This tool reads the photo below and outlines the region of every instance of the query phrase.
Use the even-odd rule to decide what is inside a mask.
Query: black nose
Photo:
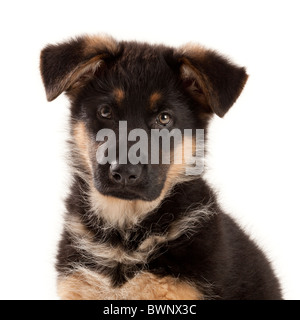
[[[115,183],[126,185],[132,185],[136,184],[141,176],[142,172],[142,165],[140,164],[135,165],[129,164],[120,164],[116,162],[115,162],[110,165],[110,179]]]

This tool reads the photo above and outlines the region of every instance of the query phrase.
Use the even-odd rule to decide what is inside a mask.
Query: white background
[[[211,126],[207,177],[217,187],[223,207],[239,220],[244,227],[268,254],[281,281],[286,299],[300,299],[300,260],[299,255],[300,233],[300,212],[299,195],[300,167],[299,139],[300,93],[299,1],[253,1],[175,1],[60,1],[2,1],[0,5],[1,60],[0,131],[1,146],[0,185],[1,202],[0,207],[0,299],[56,299],[54,266],[56,247],[62,223],[63,199],[67,191],[68,181],[67,167],[64,160],[68,110],[66,98],[62,96],[50,104],[46,100],[39,73],[39,53],[44,45],[62,40],[83,33],[108,33],[121,40],[141,40],[163,43],[176,46],[191,41],[197,42],[226,54],[236,62],[247,67],[250,78],[240,98],[224,119],[215,119]]]

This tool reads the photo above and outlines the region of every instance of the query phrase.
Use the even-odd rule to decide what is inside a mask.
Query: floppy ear
[[[202,106],[208,110],[212,111],[220,117],[223,117],[239,96],[248,78],[245,68],[239,67],[235,65],[225,58],[213,51],[205,49],[200,46],[194,45],[188,45],[179,50],[180,55],[181,67],[180,73],[185,87],[190,93]]]
[[[40,61],[40,68],[41,74],[45,88],[48,101],[52,101],[62,93],[62,92],[67,91],[79,86],[93,76],[98,67],[104,63],[105,58],[116,55],[118,51],[118,45],[114,38],[98,36],[82,36],[60,44],[46,46],[41,52]]]

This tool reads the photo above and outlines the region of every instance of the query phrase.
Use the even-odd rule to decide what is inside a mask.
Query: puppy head
[[[195,129],[206,129],[209,120],[213,114],[223,117],[238,97],[247,79],[246,70],[235,65],[216,53],[198,46],[187,46],[176,49],[168,47],[134,42],[118,42],[108,37],[83,36],[58,45],[49,45],[41,53],[41,72],[48,100],[52,101],[64,91],[71,101],[72,131],[76,153],[76,167],[88,174],[94,187],[103,195],[129,200],[137,200],[152,201],[161,197],[175,184],[185,180],[184,174],[188,162],[184,158],[181,164],[175,163],[174,157],[170,156],[170,163],[161,163],[163,151],[159,148],[158,161],[153,161],[152,154],[154,146],[152,132],[164,129],[168,132],[175,130],[182,135],[182,141],[175,143],[175,137],[170,143],[170,155],[183,155],[184,129],[192,129],[193,133],[190,138],[195,143]],[[108,162],[102,163],[98,159],[107,157],[108,153],[113,156]],[[100,138],[102,130],[106,130],[106,140]],[[136,160],[131,161],[127,158],[134,153]],[[137,139],[136,129],[140,130]],[[163,140],[157,140],[158,145]]]

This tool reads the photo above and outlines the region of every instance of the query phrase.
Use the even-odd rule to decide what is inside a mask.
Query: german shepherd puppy
[[[146,150],[151,146],[150,136],[153,129],[170,131],[177,128],[184,136],[185,129],[192,129],[190,152],[195,157],[196,129],[203,129],[205,133],[210,120],[214,114],[222,118],[239,96],[247,80],[245,68],[239,67],[217,53],[197,45],[188,45],[178,48],[134,42],[117,41],[110,37],[85,35],[60,44],[46,46],[41,53],[40,67],[48,101],[52,101],[65,91],[71,103],[70,138],[70,160],[73,171],[73,180],[66,202],[65,223],[57,257],[58,285],[58,295],[64,299],[282,299],[280,285],[266,257],[233,220],[219,206],[214,192],[204,180],[201,174],[187,175],[186,170],[191,164],[191,158],[184,158],[181,163],[175,163],[174,158],[168,163],[155,163],[140,161],[133,163],[120,161],[120,147],[129,152],[134,144],[120,129],[120,123],[126,122],[127,130],[141,129],[150,140],[142,143]],[[117,148],[112,162],[99,163],[97,154],[106,141],[98,141],[97,134],[104,128],[116,135],[113,145]],[[171,143],[170,155],[181,154],[187,142]],[[142,151],[137,149],[136,156],[140,160]],[[101,156],[108,155],[108,149]]]

